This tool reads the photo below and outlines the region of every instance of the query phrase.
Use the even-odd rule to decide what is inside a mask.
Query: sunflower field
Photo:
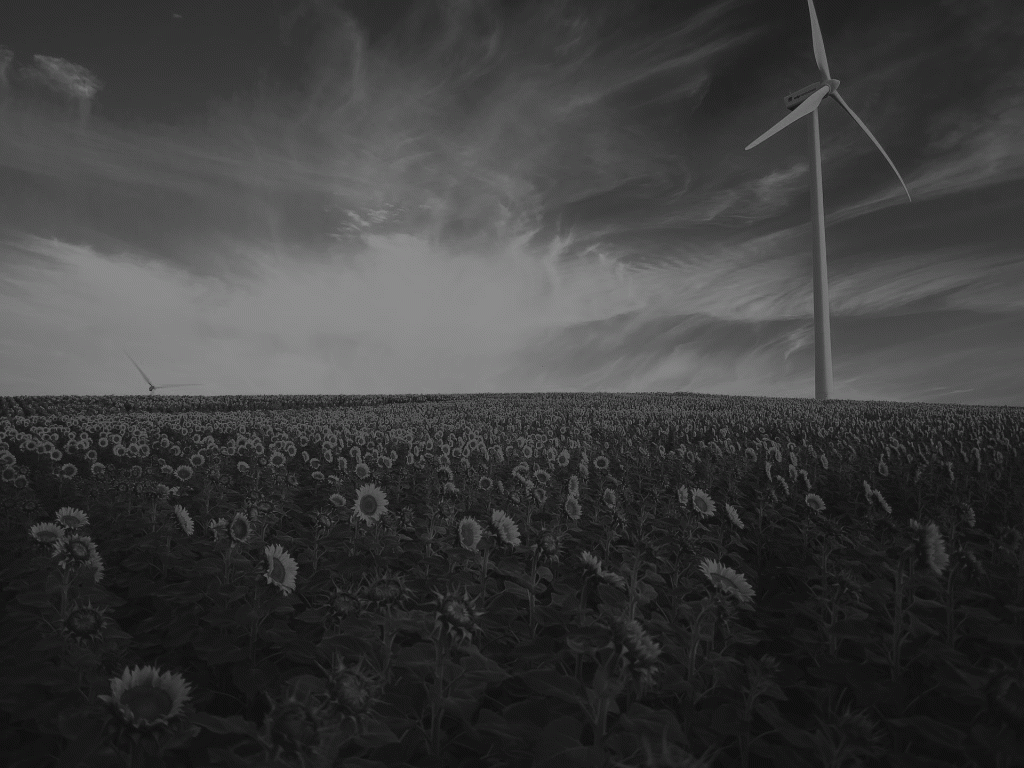
[[[1024,413],[1011,408],[771,399],[683,394],[561,394],[550,395],[299,397],[0,398],[0,763],[16,768],[232,766],[507,768],[857,768],[1016,768],[1024,764]]]

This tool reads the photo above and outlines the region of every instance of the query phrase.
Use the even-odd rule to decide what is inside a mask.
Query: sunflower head
[[[263,731],[263,741],[265,746],[275,759],[285,758],[298,759],[303,763],[314,754],[320,742],[324,723],[324,709],[308,691],[303,696],[298,693],[297,686],[293,684],[285,697],[279,701],[266,696],[271,705],[271,710],[265,717]]]
[[[252,539],[254,535],[252,523],[247,515],[241,512],[236,512],[227,528],[232,544],[244,545],[249,543]]]
[[[413,594],[406,584],[404,577],[400,574],[393,574],[389,572],[370,585],[365,591],[366,599],[377,608],[386,608],[391,607],[402,608],[413,598]]]
[[[56,523],[66,529],[71,530],[76,530],[89,524],[89,520],[88,516],[84,511],[71,507],[62,507],[56,512],[55,517]]]
[[[368,525],[373,525],[377,523],[388,509],[388,502],[386,494],[374,484],[367,484],[360,487],[357,491],[357,498],[353,507],[353,513],[354,519],[362,520]]]
[[[278,544],[265,547],[265,556],[267,560],[267,570],[265,576],[267,583],[278,587],[285,597],[296,588],[297,564],[293,557]]]
[[[443,595],[434,590],[437,607],[435,618],[435,626],[444,631],[456,642],[470,641],[474,632],[480,629],[478,620],[484,613],[475,610],[475,598],[470,600],[464,586],[462,595],[450,591]]]
[[[92,606],[91,601],[84,604],[77,604],[73,606],[64,619],[61,626],[61,630],[66,639],[83,646],[88,646],[101,641],[108,621],[106,614],[106,608],[98,609]]]
[[[337,621],[343,621],[349,618],[359,615],[366,605],[358,590],[349,590],[335,585],[327,602],[327,610],[331,617]]]
[[[98,696],[118,715],[125,725],[138,730],[152,730],[166,727],[169,722],[180,715],[184,704],[190,697],[191,686],[177,673],[165,672],[161,674],[157,668],[150,666],[140,668],[136,666],[133,670],[125,669],[121,677],[111,679],[111,694]]]
[[[354,667],[346,666],[341,657],[335,656],[332,668],[325,671],[328,677],[329,702],[337,712],[349,716],[356,716],[366,713],[370,708],[383,687],[379,677],[365,672],[362,668],[362,658]]]

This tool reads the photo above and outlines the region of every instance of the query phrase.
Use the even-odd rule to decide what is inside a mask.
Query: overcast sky
[[[747,152],[743,148],[787,115],[784,95],[818,81],[805,0],[569,3],[462,0],[217,0],[75,3],[36,0],[2,5],[0,42],[6,49],[0,127],[0,395],[143,394],[147,386],[123,353],[127,351],[156,384],[202,383],[170,394],[676,391],[805,398],[814,396],[808,117]],[[830,98],[820,108],[835,398],[1024,406],[1024,4],[1004,0],[816,0],[831,75],[841,80],[840,93],[887,151],[913,197],[858,125]]]

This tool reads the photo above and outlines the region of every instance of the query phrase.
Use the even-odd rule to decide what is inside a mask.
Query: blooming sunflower
[[[677,490],[677,495],[678,501],[681,506],[685,508],[688,504],[689,496],[689,489],[685,485],[681,485]]]
[[[94,572],[94,579],[97,583],[102,580],[104,572],[104,566],[95,544],[90,537],[79,534],[70,534],[64,538],[56,540],[53,545],[53,555],[62,569],[92,568]]]
[[[817,494],[808,493],[805,497],[805,502],[810,508],[819,513],[824,511],[826,508],[823,500]]]
[[[175,505],[174,513],[182,529],[188,536],[192,536],[194,533],[194,521],[184,507],[180,505]]]
[[[62,507],[56,512],[55,517],[57,523],[66,529],[75,530],[84,526],[89,525],[88,515],[83,511],[72,507]]]
[[[578,497],[574,494],[570,493],[566,499],[564,507],[566,513],[569,518],[575,521],[579,520],[581,516],[581,508]]]
[[[248,544],[254,534],[253,528],[248,516],[241,512],[236,512],[228,528],[229,535],[233,544]]]
[[[745,526],[738,514],[736,508],[729,504],[726,504],[725,507],[727,515],[732,523],[742,530]]]
[[[371,483],[360,487],[357,491],[357,499],[353,507],[353,516],[361,519],[369,525],[376,524],[389,507],[386,495],[381,489]]]
[[[735,595],[742,603],[751,601],[755,593],[743,575],[715,560],[704,557],[700,569],[712,584],[723,593]]]
[[[502,510],[494,510],[492,513],[491,524],[500,540],[511,547],[515,547],[521,545],[521,540],[518,528],[514,521]]]
[[[917,545],[920,559],[935,575],[940,576],[949,564],[949,557],[946,551],[944,541],[938,527],[933,521],[918,530]]]
[[[190,698],[191,686],[177,673],[165,672],[161,675],[157,668],[151,666],[137,667],[133,670],[125,669],[120,678],[111,678],[111,695],[99,695],[100,699],[112,707],[128,726],[139,729],[153,729],[167,724],[181,713],[183,704]]]
[[[285,596],[295,589],[297,572],[297,562],[278,544],[265,547],[265,555],[267,559],[267,570],[265,577],[268,584],[276,585]]]
[[[656,669],[655,665],[661,652],[660,645],[653,641],[638,621],[629,619],[625,615],[617,614],[611,617],[609,624],[615,643],[623,654],[623,663],[630,668],[642,685],[650,685],[653,681]]]
[[[716,507],[715,503],[705,491],[701,489],[695,489],[693,492],[693,507],[700,513],[702,517],[709,517],[714,516]]]
[[[470,551],[474,551],[479,546],[482,536],[482,529],[479,523],[474,519],[470,517],[464,517],[459,524],[459,541],[461,546]]]
[[[29,531],[30,536],[38,542],[45,545],[52,545],[65,538],[65,529],[54,523],[44,522],[32,526]]]

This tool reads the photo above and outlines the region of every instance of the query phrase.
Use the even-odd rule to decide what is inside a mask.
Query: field
[[[591,768],[632,766],[994,768],[1024,767],[1024,411],[1019,409],[685,395],[560,395],[214,398],[0,398],[0,514],[3,620],[0,632],[0,753],[12,768],[99,766],[263,766]]]

